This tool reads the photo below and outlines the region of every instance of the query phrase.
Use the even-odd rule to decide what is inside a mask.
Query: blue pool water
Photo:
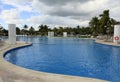
[[[13,50],[9,51],[5,56],[5,59],[10,62],[19,66],[30,69],[39,71],[53,73],[69,75],[78,76],[82,76],[86,77],[95,78],[112,81],[115,82],[120,82],[120,47],[109,46],[96,43],[92,40],[88,39],[68,38],[55,38],[37,37],[28,37],[27,40],[34,43],[33,44],[33,45],[29,47],[26,47]]]

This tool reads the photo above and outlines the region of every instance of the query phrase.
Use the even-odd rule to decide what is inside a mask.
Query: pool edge
[[[98,40],[96,39],[95,41],[96,43],[109,46],[120,47],[120,44],[118,44],[111,42],[106,42],[103,40]]]

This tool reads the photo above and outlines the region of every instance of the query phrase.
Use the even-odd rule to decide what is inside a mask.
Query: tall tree
[[[56,28],[53,28],[54,35],[57,36],[58,34],[58,28],[54,27]]]
[[[47,25],[42,25],[44,24],[40,25],[39,28],[38,26],[40,34],[43,36],[47,35],[48,31],[49,30]]]
[[[76,29],[76,34],[80,34],[80,26],[78,25]]]
[[[117,23],[117,21],[112,18],[110,18],[110,26],[108,30],[110,36],[112,36],[114,29],[114,27]]]
[[[64,30],[63,27],[59,27],[58,33],[60,34],[58,35],[63,35]]]
[[[21,31],[19,27],[16,27],[16,33],[17,35],[21,34]]]
[[[25,24],[23,28],[25,29],[23,30],[27,30],[28,28],[29,27]]]
[[[91,30],[94,36],[97,36],[99,31],[99,21],[98,17],[93,17],[91,21],[89,23],[90,28],[91,26]]]
[[[35,29],[31,26],[29,30],[29,34],[32,35],[36,34],[35,33]]]
[[[102,15],[101,13],[100,16],[101,17],[100,20],[100,27],[103,34],[107,34],[107,33],[111,27],[110,19],[109,14],[109,10],[104,10]]]
[[[2,36],[2,33],[3,27],[0,23],[0,36]]]
[[[27,35],[28,33],[27,28],[28,30],[28,25],[25,24],[23,28],[24,28],[24,34]]]
[[[4,29],[3,28],[2,32],[4,36],[8,36],[8,30]]]

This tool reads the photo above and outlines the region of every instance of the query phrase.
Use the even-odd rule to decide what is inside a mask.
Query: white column
[[[54,32],[51,32],[51,37],[54,37]]]
[[[67,37],[67,32],[63,32],[63,37]]]
[[[120,25],[115,25],[114,30],[114,35],[113,39],[114,37],[113,42],[116,43],[120,42]],[[117,41],[117,39],[118,39],[118,40]]]
[[[48,32],[48,37],[54,37],[54,32]]]
[[[10,24],[8,25],[9,31],[9,44],[16,44],[16,25],[14,24]]]

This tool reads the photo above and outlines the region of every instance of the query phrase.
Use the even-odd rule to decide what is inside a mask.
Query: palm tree
[[[91,26],[91,30],[93,34],[93,36],[97,37],[96,36],[98,35],[99,27],[99,21],[98,17],[93,17],[91,21],[89,23],[90,28]]]
[[[26,31],[28,28],[28,27],[25,23],[24,28]]]
[[[100,17],[100,28],[103,30],[101,30],[103,34],[107,34],[108,31],[111,27],[110,19],[109,14],[109,10],[106,10],[102,12],[104,13],[100,15],[101,19]]]
[[[102,12],[104,13],[100,15],[101,19],[100,20],[100,28],[102,28],[102,32],[105,34],[107,34],[107,41],[110,37],[111,39],[112,33],[113,35],[114,25],[116,25],[117,24],[116,19],[115,21],[112,17],[111,19],[109,15],[109,10],[106,10]]]
[[[16,33],[17,35],[21,34],[21,31],[19,27],[16,27]]]
[[[117,21],[112,18],[110,20],[111,26],[109,27],[109,31],[110,37],[113,33],[114,29],[114,27],[117,23]]]
[[[31,26],[29,30],[30,35],[33,35],[35,33],[35,29]]]
[[[40,34],[43,36],[47,35],[49,29],[47,28],[50,26],[45,25],[41,24],[43,25],[38,26]]]
[[[23,28],[24,28],[24,35],[28,34],[27,33],[28,26],[25,24]]]
[[[2,32],[3,28],[1,24],[0,25],[0,36],[2,36]]]

